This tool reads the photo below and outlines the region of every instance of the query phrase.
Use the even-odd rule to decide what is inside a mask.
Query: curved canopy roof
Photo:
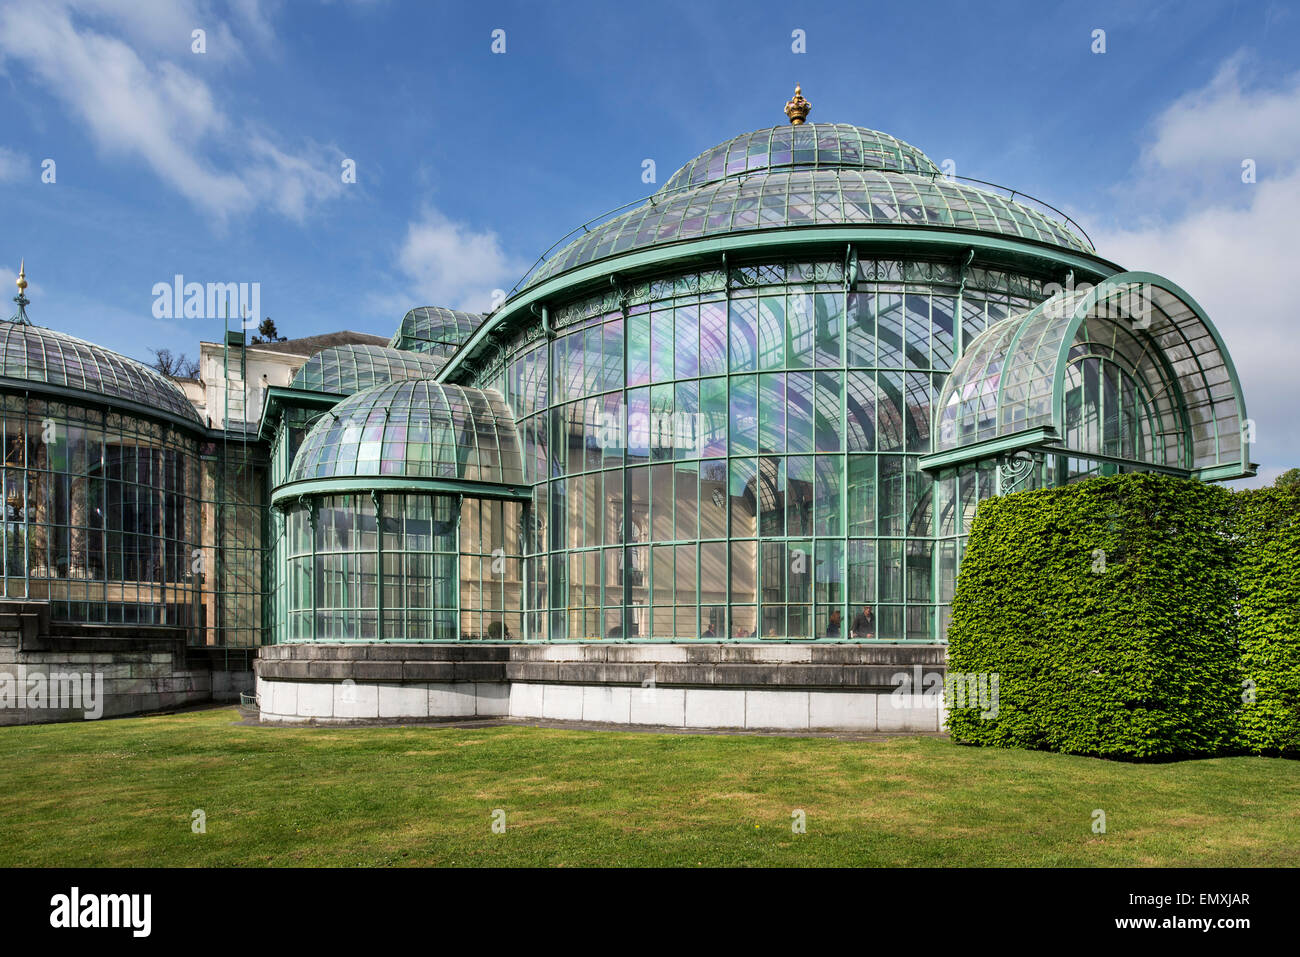
[[[294,375],[289,387],[338,395],[348,395],[390,381],[433,377],[446,361],[444,357],[372,345],[343,345],[322,350],[311,357]]]
[[[75,390],[100,399],[107,397],[125,400],[145,409],[157,410],[196,425],[202,424],[198,413],[176,384],[152,368],[102,347],[56,331],[19,322],[0,322],[0,374],[5,378]]]
[[[1208,317],[1193,299],[1172,282],[1151,273],[1129,272],[1115,275],[1098,286],[1060,293],[1028,312],[1010,317],[980,333],[954,366],[938,399],[935,454],[1047,428],[1044,447],[1094,454],[1192,472],[1213,469],[1217,478],[1250,473],[1248,446],[1242,436],[1246,413],[1241,388],[1226,348]]]
[[[436,306],[421,306],[409,310],[402,319],[398,330],[389,342],[389,346],[393,348],[448,357],[454,353],[461,343],[468,339],[484,320],[484,316],[470,312],[458,311]]]
[[[884,225],[974,230],[1033,240],[1091,254],[1093,249],[1085,240],[1047,214],[990,191],[945,179],[936,171],[912,172],[856,168],[837,168],[761,170],[754,175],[729,177],[684,190],[657,193],[645,204],[593,228],[549,258],[528,279],[529,286],[574,267],[627,251],[711,235],[766,229],[828,225]]]
[[[353,477],[380,477],[447,480],[511,485],[523,482],[522,456],[513,417],[499,393],[421,379],[389,383],[354,394],[323,414],[301,443],[286,482]],[[369,478],[357,487],[372,488],[373,479]]]
[[[737,175],[787,167],[804,168],[869,169],[940,174],[939,168],[918,149],[886,133],[845,124],[812,123],[795,126],[784,125],[743,134],[703,152],[679,169],[658,193],[666,194],[715,182]]]

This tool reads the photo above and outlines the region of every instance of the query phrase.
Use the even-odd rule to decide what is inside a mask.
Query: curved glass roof
[[[1050,216],[995,193],[942,178],[938,173],[912,173],[873,169],[819,169],[775,171],[727,179],[673,194],[653,197],[645,204],[593,228],[547,260],[528,279],[529,286],[577,266],[626,251],[715,234],[802,226],[875,224],[975,230],[1034,240],[1089,253],[1093,251],[1087,242]]]
[[[445,363],[445,357],[372,345],[355,344],[331,347],[316,353],[294,375],[289,387],[339,395],[348,395],[393,380],[432,378]]]
[[[322,415],[303,441],[293,461],[287,481],[350,476],[382,476],[460,480],[521,485],[523,474],[520,446],[512,414],[499,393],[421,379],[387,383],[352,395]]]
[[[117,398],[162,411],[196,424],[202,424],[198,413],[179,387],[165,376],[143,364],[102,347],[53,330],[17,322],[0,322],[0,355],[3,366],[0,375],[10,379],[74,389],[98,397]]]
[[[701,153],[678,170],[658,193],[666,194],[761,170],[791,167],[886,170],[940,174],[939,168],[918,149],[886,133],[845,124],[808,123],[799,125],[782,125],[741,135]]]
[[[1194,300],[1172,282],[1153,274],[1132,272],[1115,275],[1098,286],[1058,294],[1028,312],[1009,317],[980,334],[954,366],[938,400],[935,451],[950,450],[1038,427],[1052,426],[1062,447],[1190,470],[1229,465],[1247,466],[1248,448],[1242,441],[1245,402],[1230,357],[1212,324]],[[1100,433],[1079,428],[1078,406],[1103,370],[1113,378],[1105,384],[1124,399],[1114,404],[1136,410],[1132,421],[1151,424],[1117,450],[1095,447]]]
[[[398,329],[388,344],[393,348],[448,357],[454,353],[461,343],[468,339],[484,320],[484,315],[433,306],[423,306],[410,309],[402,319]]]

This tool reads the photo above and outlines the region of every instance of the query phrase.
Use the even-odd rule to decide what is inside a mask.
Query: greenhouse
[[[938,730],[944,720],[924,695],[897,695],[900,668],[943,672],[952,600],[975,510],[982,499],[1124,472],[1150,472],[1209,482],[1250,476],[1252,427],[1235,367],[1210,315],[1175,281],[1105,260],[1068,215],[1014,190],[946,174],[918,149],[884,133],[842,124],[805,122],[812,107],[799,91],[786,107],[789,124],[737,136],[690,159],[647,199],[581,224],[547,251],[489,314],[426,305],[408,310],[389,339],[347,332],[316,337],[288,360],[232,330],[207,353],[227,406],[214,410],[216,382],[176,381],[103,348],[30,323],[22,274],[15,316],[0,329],[0,424],[5,436],[3,572],[8,614],[39,642],[125,640],[117,662],[133,674],[161,640],[181,643],[145,693],[123,678],[118,714],[161,700],[200,700],[221,673],[228,692],[256,676],[266,719],[292,721],[519,715],[650,725]]]
[[[392,348],[430,354],[444,358],[453,354],[462,342],[470,336],[484,320],[482,315],[432,306],[423,306],[409,310],[401,321],[389,344]]]
[[[406,671],[483,684],[473,707],[497,707],[505,659],[473,660],[439,646],[507,646],[516,673],[573,658],[574,666],[535,681],[603,687],[644,679],[615,668],[614,646],[661,647],[667,661],[836,663],[841,669],[878,660],[853,646],[908,646],[910,660],[941,661],[962,550],[980,499],[1129,470],[1217,481],[1253,474],[1245,399],[1227,350],[1207,313],[1176,283],[1102,259],[1080,227],[1054,208],[1008,189],[948,176],[918,149],[887,134],[848,125],[804,122],[811,105],[799,94],[786,106],[790,124],[740,135],[689,160],[651,197],[579,226],[549,250],[488,315],[424,305],[407,311],[387,344],[330,344],[263,389],[257,433],[210,429],[174,381],[106,349],[30,324],[21,276],[17,315],[1,329],[0,421],[5,432],[3,585],[8,599],[39,604],[64,623],[176,628],[194,646],[338,646],[402,683],[374,647],[415,656]],[[241,332],[226,333],[224,374],[245,393],[247,345]],[[818,654],[721,651],[747,645],[843,647]],[[263,676],[292,683],[322,665],[292,664]],[[690,683],[743,680],[725,669],[693,673]],[[295,699],[284,706],[289,720],[309,716]],[[838,671],[815,679],[834,687],[848,680]],[[785,682],[776,670],[744,682]]]
[[[387,641],[508,636],[529,641],[943,641],[963,538],[978,500],[989,495],[1133,468],[1218,480],[1251,474],[1242,392],[1220,337],[1192,297],[1157,275],[1127,272],[1097,255],[1083,231],[1055,209],[1004,189],[948,177],[920,151],[884,133],[841,124],[794,122],[737,137],[692,159],[640,206],[582,226],[524,278],[500,308],[485,317],[425,306],[406,314],[390,345],[445,357],[433,388],[405,383],[365,389],[318,418],[273,492],[290,547],[276,564],[291,597],[277,617],[278,640]],[[412,590],[413,567],[436,569],[429,590]]]
[[[295,374],[289,388],[338,396],[347,396],[366,388],[394,380],[428,378],[434,376],[446,360],[435,354],[425,354],[398,349],[363,345],[344,345],[325,349],[311,357]]]
[[[487,315],[428,305],[408,310],[390,340],[350,332],[319,337],[292,362],[250,367],[244,332],[227,331],[217,370],[228,406],[213,429],[173,380],[103,348],[30,324],[20,275],[17,315],[1,329],[0,422],[5,432],[3,586],[19,617],[48,615],[68,626],[135,627],[146,645],[163,630],[193,648],[254,648],[262,718],[287,722],[522,716],[666,726],[940,730],[941,712],[921,694],[899,694],[898,675],[942,674],[952,598],[976,504],[989,497],[1133,470],[1215,482],[1254,474],[1243,389],[1212,318],[1173,281],[1107,261],[1066,214],[1013,190],[946,174],[917,148],[876,130],[806,120],[812,107],[797,88],[784,125],[737,136],[690,159],[652,196],[580,225],[549,249]],[[118,712],[141,707],[124,683]]]
[[[25,273],[19,273],[18,314],[0,326],[0,427],[4,431],[4,597],[46,602],[52,618],[85,623],[171,625],[197,630],[203,623],[199,578],[191,566],[200,549],[200,419],[177,385],[146,366],[90,343],[32,324],[26,315]]]

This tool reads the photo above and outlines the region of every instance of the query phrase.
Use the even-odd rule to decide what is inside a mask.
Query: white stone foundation
[[[344,724],[401,721],[428,721],[503,717],[690,729],[887,732],[938,732],[945,716],[934,696],[893,694],[888,692],[779,689],[662,687],[514,682],[387,683],[269,680],[258,677],[257,688],[262,720],[277,723]]]
[[[279,723],[359,723],[372,722],[448,720],[482,717],[506,717],[509,713],[509,687],[507,683],[484,682],[424,683],[373,683],[269,680],[258,677],[256,687],[261,720]]]

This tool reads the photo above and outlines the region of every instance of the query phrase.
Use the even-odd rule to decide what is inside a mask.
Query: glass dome
[[[942,178],[937,170],[915,173],[878,169],[829,168],[762,172],[742,178],[736,176],[671,194],[657,194],[647,203],[591,229],[543,263],[527,280],[530,286],[572,268],[622,252],[705,236],[754,230],[825,225],[882,225],[962,229],[1002,234],[1091,253],[1093,247],[1066,226],[1042,212],[992,192]]]
[[[782,167],[890,170],[900,172],[940,174],[939,168],[918,149],[886,133],[845,124],[813,123],[796,126],[784,125],[744,134],[703,152],[679,169],[658,193],[666,194],[715,182],[734,176]]]
[[[461,343],[468,339],[484,320],[484,316],[475,313],[453,310],[436,306],[424,306],[411,309],[404,316],[397,331],[388,344],[393,348],[448,357],[454,353]]]
[[[347,396],[383,383],[398,380],[432,378],[445,363],[445,357],[371,345],[354,344],[331,347],[316,353],[295,374],[290,384],[291,388]]]
[[[1249,464],[1241,432],[1246,413],[1240,386],[1225,347],[1207,316],[1185,292],[1161,276],[1130,272],[1114,276],[1099,285],[1058,294],[1040,305],[986,329],[955,364],[939,398],[935,452],[947,451],[1037,428],[1050,427],[1063,448],[1180,469],[1196,470]]]
[[[19,322],[0,322],[0,355],[4,364],[0,376],[22,383],[40,383],[76,390],[92,396],[118,398],[149,409],[159,410],[197,425],[201,423],[198,413],[179,387],[163,375],[143,364],[102,347],[56,331]]]
[[[424,380],[411,380],[389,383],[354,394],[321,416],[296,453],[287,482],[351,476],[383,476],[458,480],[515,485],[524,482],[520,446],[512,414],[499,393]]]

